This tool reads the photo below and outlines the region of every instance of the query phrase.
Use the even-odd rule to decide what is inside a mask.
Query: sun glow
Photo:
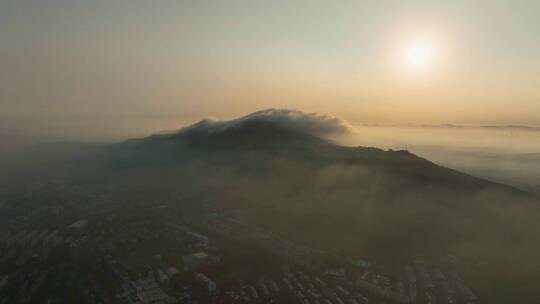
[[[426,70],[432,67],[434,63],[434,57],[435,53],[433,44],[428,41],[417,41],[408,44],[403,48],[402,53],[402,60],[406,67],[411,70],[416,71],[422,70]]]

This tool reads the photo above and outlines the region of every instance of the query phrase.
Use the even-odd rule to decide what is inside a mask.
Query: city
[[[146,204],[142,202],[115,202],[112,196],[92,194],[77,186],[56,182],[25,186],[26,190],[9,198],[11,203],[2,205],[3,214],[12,216],[2,218],[0,241],[0,303],[131,303],[242,303],[363,304],[369,303],[468,304],[476,303],[477,297],[460,275],[461,263],[457,256],[447,255],[427,261],[414,260],[398,269],[388,269],[367,260],[341,256],[294,242],[238,217],[242,212],[220,210],[210,203],[205,206],[207,213],[201,214],[203,220],[193,222],[193,215],[183,216],[182,208],[171,204]],[[49,205],[35,205],[54,198],[58,201]]]

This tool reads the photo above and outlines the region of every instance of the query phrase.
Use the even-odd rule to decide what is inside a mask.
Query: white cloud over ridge
[[[347,122],[340,118],[328,115],[317,113],[308,113],[297,110],[287,109],[273,109],[273,108],[255,112],[239,118],[227,121],[223,120],[205,119],[197,123],[180,130],[183,132],[195,129],[206,129],[210,131],[218,132],[246,121],[262,121],[275,123],[277,125],[299,132],[306,133],[318,136],[345,134],[351,132],[352,128]]]

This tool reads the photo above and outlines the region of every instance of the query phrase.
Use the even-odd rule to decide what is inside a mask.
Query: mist
[[[314,304],[321,303],[344,304],[475,304],[540,303],[540,40],[540,1],[529,0],[295,1],[170,1],[0,0],[0,279],[0,303],[115,303]]]
[[[273,122],[288,128],[324,137],[342,145],[351,146],[376,147],[383,149],[406,150],[441,165],[493,181],[510,185],[526,191],[540,194],[540,128],[524,126],[475,126],[453,125],[419,125],[357,124],[348,122],[338,117],[316,113],[304,113],[298,110],[280,109],[269,109],[256,112],[247,117],[233,120],[205,119],[201,123],[211,126],[227,127],[241,122],[245,119],[255,119]],[[55,119],[43,119],[24,122],[25,127],[19,126],[23,121],[14,118],[3,121],[0,133],[0,156],[16,153],[33,145],[54,142],[113,143],[136,137],[141,137],[153,134],[174,132],[195,119],[177,119],[173,117],[125,117],[117,119],[116,123],[108,119],[98,121],[89,118]]]
[[[431,125],[425,126],[403,125],[355,125],[353,131],[331,137],[338,143],[350,146],[371,146],[385,149],[406,150],[441,165],[494,181],[511,185],[530,192],[540,193],[540,132],[539,128],[520,126],[485,126],[477,127],[453,125]]]
[[[456,254],[470,263],[475,290],[485,299],[530,299],[535,296],[535,288],[528,285],[538,278],[539,236],[534,229],[540,213],[535,197],[511,187],[474,177],[485,177],[495,181],[505,178],[518,185],[519,177],[534,186],[534,174],[538,174],[539,132],[532,129],[509,127],[412,126],[355,126],[333,116],[290,110],[267,109],[232,120],[206,120],[178,130],[106,145],[57,144],[35,146],[0,170],[0,187],[4,181],[7,199],[27,192],[36,185],[77,185],[92,193],[114,193],[126,201],[122,208],[134,208],[131,201],[145,193],[151,206],[163,200],[185,212],[198,212],[200,219],[216,211],[229,216],[240,216],[245,220],[269,229],[294,241],[330,252],[364,258],[396,268],[418,258],[436,258],[445,254]],[[437,164],[467,172],[472,176],[435,165]],[[333,145],[321,137],[349,147]],[[177,198],[191,196],[189,201]],[[504,287],[511,291],[499,292]],[[398,150],[406,149],[415,154]]]

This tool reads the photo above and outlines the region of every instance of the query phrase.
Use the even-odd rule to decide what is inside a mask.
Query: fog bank
[[[356,146],[372,146],[387,149],[405,149],[438,164],[494,181],[509,184],[525,190],[540,193],[540,130],[532,127],[510,126],[497,126],[471,127],[447,125],[423,126],[392,126],[370,125],[355,125],[355,131],[348,135],[333,137],[335,141],[341,144]]]

